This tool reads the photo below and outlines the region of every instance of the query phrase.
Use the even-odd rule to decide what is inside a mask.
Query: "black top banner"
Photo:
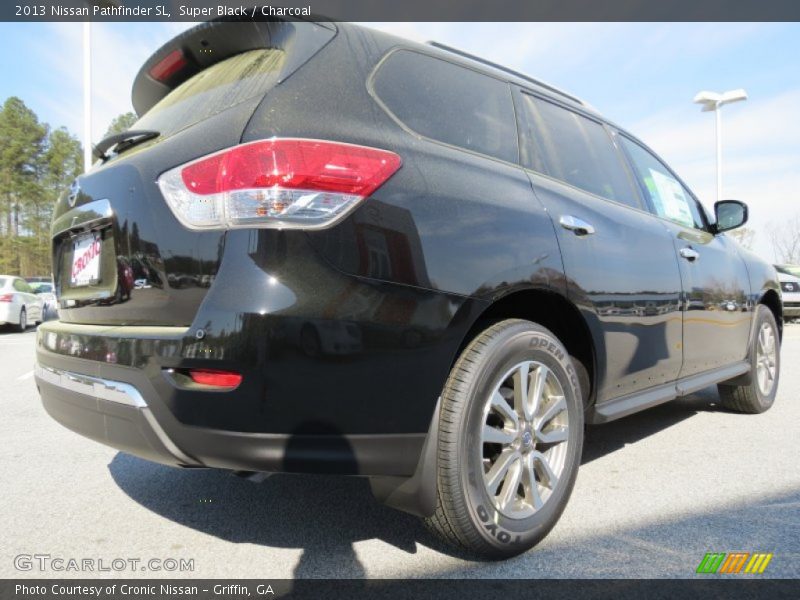
[[[800,21],[800,2],[795,0],[458,0],[300,0],[296,2],[253,0],[4,0],[0,5],[0,21],[204,21],[226,17],[249,18],[257,20],[280,18],[371,22],[412,21],[472,21],[489,22],[512,21],[590,21],[603,22],[626,21]]]

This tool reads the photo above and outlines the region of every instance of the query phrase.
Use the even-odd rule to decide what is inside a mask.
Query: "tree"
[[[137,115],[132,112],[126,112],[115,117],[112,121],[103,137],[107,137],[111,135],[124,132],[131,128],[138,119]]]
[[[81,171],[82,151],[79,141],[64,128],[52,130],[46,123],[41,123],[35,113],[19,98],[9,97],[0,108],[0,139],[4,140],[0,147],[0,273],[27,276],[51,273],[50,224],[55,201]]]
[[[737,241],[744,249],[752,250],[754,238],[755,238],[755,231],[747,227],[742,227],[728,232],[727,234]]]
[[[780,263],[796,264],[800,264],[800,214],[795,216],[778,224],[771,224],[770,229],[772,233],[772,245],[776,261]]]
[[[82,171],[83,164],[82,147],[77,138],[62,127],[51,132],[47,138],[39,163],[39,180],[40,194],[31,197],[24,219],[24,225],[31,238],[26,265],[20,265],[22,271],[33,274],[45,274],[50,272],[50,238],[49,233],[53,207],[60,194],[69,187],[72,182]]]
[[[0,138],[3,142],[0,146],[0,220],[0,272],[16,273],[20,272],[20,216],[42,193],[39,177],[41,164],[40,160],[48,131],[47,125],[40,123],[35,113],[18,97],[10,97],[4,103],[0,112]]]

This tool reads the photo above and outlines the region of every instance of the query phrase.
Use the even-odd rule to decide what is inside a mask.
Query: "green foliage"
[[[111,135],[124,132],[131,128],[138,119],[137,115],[132,112],[128,112],[119,115],[113,119],[103,137],[107,137]]]
[[[0,111],[0,169],[0,273],[27,276],[51,273],[49,229],[54,202],[59,195],[82,170],[82,150],[80,142],[63,128],[51,131],[48,125],[39,121],[35,113],[18,97],[10,97],[4,102]]]

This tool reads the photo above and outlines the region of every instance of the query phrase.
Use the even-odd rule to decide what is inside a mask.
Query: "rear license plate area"
[[[84,287],[97,284],[101,281],[101,270],[102,236],[100,231],[95,231],[80,235],[72,239],[72,263],[70,273],[70,287]]]

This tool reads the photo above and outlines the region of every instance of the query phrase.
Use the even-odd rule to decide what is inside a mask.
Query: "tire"
[[[560,341],[548,330],[529,321],[512,319],[499,322],[480,333],[462,352],[449,375],[442,394],[437,461],[437,506],[434,514],[425,521],[430,529],[447,541],[481,558],[502,559],[522,553],[543,539],[559,519],[573,488],[581,456],[584,429],[580,383],[572,360]],[[521,398],[524,389],[518,382],[525,380],[531,390],[544,389],[533,421],[541,427],[530,427],[520,403],[513,400],[518,389]],[[501,443],[486,441],[499,435],[504,439]],[[556,480],[547,475],[544,462],[548,465]],[[535,386],[541,375],[546,385]],[[492,476],[503,473],[503,465],[508,465],[505,476]],[[544,438],[564,438],[560,442]]]
[[[751,369],[750,376],[745,379],[746,385],[719,384],[718,389],[723,406],[734,411],[753,414],[763,413],[773,405],[778,387],[780,371],[780,344],[777,323],[771,310],[764,305],[758,305],[756,310],[753,336],[748,353]],[[765,343],[769,346],[771,340],[772,353],[763,347]],[[772,375],[761,379],[764,373]],[[764,382],[770,382],[767,387]]]
[[[25,332],[27,328],[27,318],[26,309],[23,307],[20,312],[19,319],[17,327],[17,331],[21,332]]]

